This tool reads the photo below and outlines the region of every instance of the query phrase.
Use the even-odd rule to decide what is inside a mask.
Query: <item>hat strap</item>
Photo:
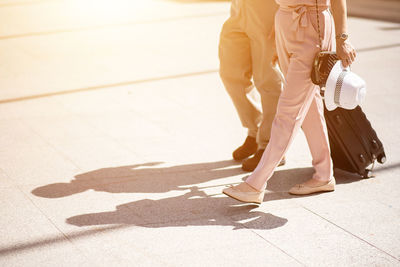
[[[342,87],[343,82],[344,78],[348,73],[348,70],[344,69],[339,75],[337,79],[336,85],[335,88],[334,99],[334,103],[340,107],[341,107],[340,102],[340,98]]]

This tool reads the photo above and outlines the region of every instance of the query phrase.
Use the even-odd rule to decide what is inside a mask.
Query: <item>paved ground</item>
[[[312,173],[310,156],[303,134],[297,137],[287,156],[288,165],[279,169],[270,181],[262,206],[242,205],[220,194],[224,186],[239,182],[247,175],[231,157],[231,150],[243,141],[245,134],[218,77],[217,45],[220,28],[229,11],[229,3],[224,1],[121,1],[22,1],[0,0],[0,266],[7,266],[322,266],[400,266],[400,148],[398,144],[400,133],[400,90],[400,45],[399,24],[355,18],[349,20],[352,41],[359,51],[358,58],[352,69],[368,81],[368,95],[363,107],[385,145],[388,163],[376,167],[376,178],[364,180],[339,171],[335,172],[338,184],[336,192],[302,197],[293,197],[286,192],[291,185],[308,179]]]
[[[400,5],[398,0],[347,0],[348,8],[348,14],[352,16],[364,18],[374,19],[400,23]]]

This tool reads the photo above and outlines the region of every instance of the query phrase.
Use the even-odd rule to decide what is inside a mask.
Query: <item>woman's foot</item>
[[[258,191],[245,182],[243,182],[235,186],[232,186],[223,190],[223,193],[230,197],[243,202],[261,204],[263,200],[264,196],[264,191]]]
[[[314,193],[319,192],[325,192],[334,191],[335,189],[335,185],[336,183],[334,178],[332,176],[331,180],[327,181],[322,181],[314,179],[311,179],[301,184],[298,184],[291,188],[289,191],[290,194],[299,195],[305,195]]]

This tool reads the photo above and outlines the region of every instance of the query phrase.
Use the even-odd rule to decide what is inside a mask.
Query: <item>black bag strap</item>
[[[315,0],[316,9],[317,21],[318,34],[319,40],[319,48],[321,52],[322,50],[322,39],[320,31],[320,27],[319,14],[318,4],[318,0]]]

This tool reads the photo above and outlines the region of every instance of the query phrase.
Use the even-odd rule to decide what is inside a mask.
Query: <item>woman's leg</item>
[[[321,181],[329,181],[333,176],[333,165],[331,160],[330,153],[328,134],[326,126],[326,122],[324,116],[324,104],[318,89],[315,95],[314,99],[303,123],[302,128],[305,134],[313,160],[312,164],[313,164],[315,171],[313,179]],[[332,21],[332,16],[328,10],[324,10],[321,17],[322,23],[320,26],[323,36],[323,50],[329,51],[333,49],[334,29]],[[311,17],[312,21],[316,23],[316,13],[313,13]],[[313,27],[318,27],[315,23]]]
[[[317,91],[314,97],[310,107],[302,125],[302,128],[305,134],[312,157],[313,161],[312,162],[315,172],[312,178],[321,181],[329,181],[333,176],[333,169],[330,154],[329,142],[327,130],[324,115],[324,109],[322,99],[318,91]]]
[[[286,152],[300,128],[316,93],[316,87],[310,83],[309,72],[304,70],[304,65],[301,60],[294,58],[290,58],[286,81],[286,85],[279,100],[276,116],[273,123],[271,133],[271,138],[269,143],[258,166],[246,181],[251,186],[260,191],[265,189],[267,180],[272,176],[274,170]]]
[[[321,112],[312,104],[315,100],[316,95],[319,95],[317,86],[313,85],[310,78],[311,65],[314,57],[318,50],[316,44],[318,41],[315,30],[312,26],[299,29],[304,31],[304,40],[298,40],[292,29],[292,13],[279,10],[276,16],[276,33],[277,49],[280,65],[286,78],[286,84],[279,100],[276,116],[272,126],[271,137],[270,142],[259,164],[255,170],[246,181],[250,186],[260,191],[265,189],[267,181],[272,175],[276,167],[283,156],[286,152],[304,121],[311,106],[310,117],[306,119],[311,121],[317,129],[316,132],[310,127],[307,120],[306,130],[313,155],[317,156],[316,165],[320,173],[320,169],[323,169],[322,173],[331,173],[331,167],[329,149],[329,145],[324,145],[328,141],[324,132],[325,127],[324,120],[320,119]],[[318,136],[318,143],[309,139]]]

